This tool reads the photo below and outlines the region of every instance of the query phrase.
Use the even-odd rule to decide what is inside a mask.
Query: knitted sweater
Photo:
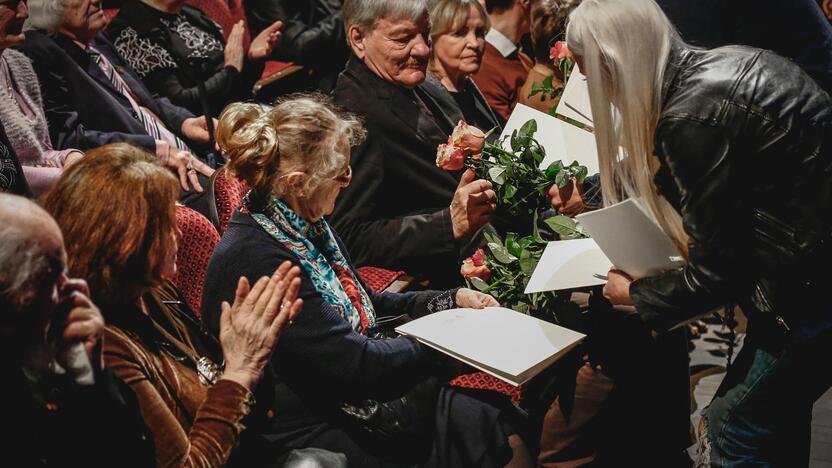
[[[3,123],[9,140],[23,168],[24,174],[36,197],[50,188],[61,175],[66,156],[75,149],[56,150],[52,147],[48,125],[43,109],[43,104],[38,80],[28,58],[17,50],[5,49],[0,55],[0,83],[5,84],[0,92],[0,119]]]

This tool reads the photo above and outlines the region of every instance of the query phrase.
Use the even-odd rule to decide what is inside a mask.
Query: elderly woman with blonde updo
[[[439,356],[410,337],[382,338],[371,334],[385,318],[403,315],[416,317],[456,306],[478,308],[497,304],[492,297],[466,289],[402,293],[374,293],[363,283],[350,262],[348,253],[324,217],[332,211],[340,191],[351,182],[350,149],[363,141],[365,131],[355,116],[336,110],[327,98],[315,95],[290,97],[271,107],[254,104],[232,104],[221,114],[216,141],[228,157],[228,171],[251,186],[240,210],[235,213],[208,267],[203,312],[211,327],[218,327],[221,302],[233,299],[236,277],[257,278],[287,260],[300,267],[302,312],[282,334],[271,361],[274,396],[273,417],[257,430],[269,440],[289,448],[316,447],[346,454],[350,466],[525,466],[531,462],[518,430],[523,421],[507,400],[497,395],[466,394],[442,385],[427,398],[404,403],[428,418],[420,437],[405,438],[379,434],[374,419],[360,425],[355,410],[371,410],[374,403],[395,401],[443,375]]]

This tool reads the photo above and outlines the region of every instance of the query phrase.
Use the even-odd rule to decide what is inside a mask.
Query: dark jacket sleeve
[[[384,150],[376,139],[369,135],[367,140],[352,152],[353,181],[350,186],[342,191],[332,216],[333,224],[349,247],[357,265],[403,265],[409,259],[425,256],[456,254],[459,249],[453,237],[450,208],[433,212],[391,217],[379,216],[377,203],[384,179]]]
[[[202,114],[202,110],[198,86],[186,86],[180,79],[175,71],[168,69],[160,69],[149,74],[146,79],[149,88],[157,90],[159,94],[168,98],[175,105],[186,108],[198,114]],[[234,67],[226,66],[209,77],[205,81],[205,89],[210,102],[217,102],[226,100],[228,96],[231,96],[238,82],[239,73]]]
[[[737,174],[736,159],[731,157],[732,148],[727,137],[718,126],[681,117],[663,119],[657,130],[659,147],[680,196],[680,209],[684,228],[689,236],[687,265],[681,269],[633,282],[630,289],[632,300],[643,320],[656,331],[664,331],[674,326],[725,304],[729,297],[746,286],[742,282],[742,259],[751,258],[747,250],[751,247],[746,230],[749,223],[743,217],[746,194],[741,193],[742,174]]]

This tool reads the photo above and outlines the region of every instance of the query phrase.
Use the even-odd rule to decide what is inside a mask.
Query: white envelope
[[[581,73],[577,65],[573,65],[570,77],[565,86],[564,91],[555,112],[556,114],[568,117],[578,122],[588,126],[594,126],[586,76]]]
[[[606,276],[612,264],[594,240],[590,238],[549,242],[524,291],[527,294],[540,292],[565,290],[600,285],[607,282]]]

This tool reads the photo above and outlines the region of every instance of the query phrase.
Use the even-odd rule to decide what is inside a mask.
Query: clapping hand
[[[220,322],[220,340],[226,362],[226,368],[222,378],[234,381],[251,391],[257,384],[277,342],[282,329],[293,321],[301,310],[303,303],[297,296],[300,286],[299,269],[286,260],[274,273],[271,277],[262,277],[251,288],[245,276],[239,279],[233,306],[223,301]]]
[[[264,59],[270,55],[282,36],[282,33],[279,31],[283,25],[282,21],[277,21],[264,30],[253,39],[248,51],[248,59],[253,60]]]

